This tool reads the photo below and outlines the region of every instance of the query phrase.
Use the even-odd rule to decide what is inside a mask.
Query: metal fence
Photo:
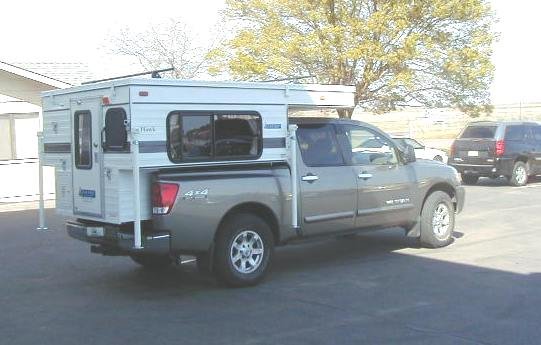
[[[541,103],[519,104],[496,105],[491,115],[475,118],[470,117],[455,109],[446,108],[438,109],[409,108],[384,114],[376,114],[358,111],[354,113],[353,118],[370,123],[384,130],[392,135],[407,135],[413,137],[433,146],[445,149],[449,148],[452,141],[469,122],[476,121],[491,120],[514,121],[530,121],[541,122]]]
[[[39,166],[37,157],[26,159],[4,160],[0,161],[0,203],[3,203],[38,200],[39,196],[38,171]],[[55,187],[54,172],[54,168],[50,167],[44,167],[44,195],[45,199],[54,199]]]

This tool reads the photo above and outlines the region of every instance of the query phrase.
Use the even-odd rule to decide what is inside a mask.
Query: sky
[[[181,17],[202,42],[210,40],[211,36],[219,17],[219,10],[224,7],[224,0],[181,0],[171,1],[161,0],[130,2],[103,0],[94,0],[90,2],[82,2],[59,0],[38,1],[22,0],[4,0],[0,5],[0,61],[9,62],[50,62],[54,61],[71,62],[86,62],[96,74],[104,73],[117,75],[136,72],[140,70],[125,58],[110,56],[110,42],[124,27],[137,31],[142,31],[150,25],[166,21],[173,17]],[[538,25],[541,2],[536,0],[491,0],[492,6],[499,20],[495,27],[500,34],[499,40],[494,46],[495,78],[491,90],[493,104],[541,102],[541,92],[538,85],[541,78],[540,56],[541,47],[538,43]]]

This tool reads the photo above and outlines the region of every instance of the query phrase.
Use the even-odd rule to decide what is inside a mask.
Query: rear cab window
[[[167,120],[167,130],[168,138],[167,142],[169,159],[173,162],[200,161],[227,160],[246,160],[259,158],[262,152],[262,126],[261,116],[254,112],[199,112],[177,111],[169,114]]]

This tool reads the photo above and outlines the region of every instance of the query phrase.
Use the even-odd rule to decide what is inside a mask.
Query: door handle
[[[361,179],[365,180],[369,179],[373,177],[373,175],[368,173],[360,173],[359,175],[358,173],[358,178]]]
[[[320,179],[319,178],[317,175],[313,175],[309,174],[309,175],[302,176],[302,181],[313,182]]]

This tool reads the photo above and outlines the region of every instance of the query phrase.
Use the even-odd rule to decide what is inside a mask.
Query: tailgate
[[[494,163],[495,154],[496,140],[494,139],[457,139],[454,144],[454,152],[453,161],[454,163],[482,165]]]

